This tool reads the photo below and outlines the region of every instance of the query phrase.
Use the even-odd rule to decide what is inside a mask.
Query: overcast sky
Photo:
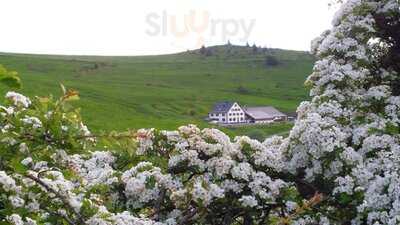
[[[298,50],[309,50],[310,41],[331,26],[331,19],[336,9],[328,6],[329,0],[146,0],[142,1],[126,0],[0,0],[0,7],[0,52],[95,55],[143,55],[171,53],[197,48],[203,44],[207,46],[226,43],[229,39],[232,44],[243,45],[247,42],[261,46]]]

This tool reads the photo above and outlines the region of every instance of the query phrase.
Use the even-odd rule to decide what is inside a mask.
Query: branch
[[[160,216],[159,213],[160,215],[162,204],[163,202],[166,194],[166,190],[164,187],[161,191],[160,195],[155,204],[154,220],[158,221]]]
[[[56,212],[53,211],[55,210],[51,210],[46,207],[45,206],[45,210],[50,214],[54,214],[53,215],[61,217],[68,222],[68,224],[72,225],[76,225],[76,222],[72,221],[71,219],[66,216]]]
[[[62,195],[50,187],[40,179],[40,178],[28,173],[26,176],[28,178],[34,181],[41,186],[47,190],[47,191],[52,193],[56,195],[64,204],[69,210],[73,212],[77,215],[78,219],[77,223],[75,222],[70,223],[73,224],[86,224],[81,215],[70,205],[68,200]],[[67,222],[69,220],[68,218]]]
[[[251,225],[253,224],[253,220],[251,216],[250,216],[248,212],[244,214],[243,219],[243,225]]]
[[[195,216],[198,211],[199,210],[195,208],[193,209],[194,208],[187,210],[189,211],[182,219],[178,224],[179,225],[188,225],[190,220]]]

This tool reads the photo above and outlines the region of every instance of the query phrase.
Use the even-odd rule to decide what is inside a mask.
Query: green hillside
[[[195,123],[201,126],[209,126],[203,120],[209,110],[216,101],[230,100],[237,101],[245,105],[272,105],[285,112],[294,112],[298,104],[303,100],[307,99],[307,91],[302,84],[311,71],[314,60],[308,53],[275,49],[258,49],[256,53],[251,47],[245,47],[226,45],[211,47],[204,50],[189,51],[177,54],[156,56],[122,57],[30,55],[18,54],[0,54],[0,63],[9,69],[18,71],[22,79],[24,87],[20,92],[29,96],[38,95],[60,95],[59,82],[80,92],[81,100],[75,104],[82,108],[82,113],[89,126],[95,130],[123,130],[127,128],[155,127],[165,129],[173,129],[180,125],[191,123]],[[283,132],[290,128],[288,124],[274,126],[263,133]],[[247,133],[249,128],[228,130],[228,133]],[[266,54],[278,62],[266,63]],[[6,91],[2,86],[0,90],[2,94]]]

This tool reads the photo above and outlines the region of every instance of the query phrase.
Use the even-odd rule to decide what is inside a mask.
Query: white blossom
[[[18,106],[20,105],[26,108],[28,108],[31,104],[31,103],[30,99],[25,96],[22,95],[18,93],[11,91],[9,92],[7,92],[5,97],[8,99],[10,99],[14,104],[14,105]]]
[[[253,196],[242,196],[239,200],[242,204],[243,206],[252,208],[253,207],[254,207],[258,205],[258,203],[255,197]]]

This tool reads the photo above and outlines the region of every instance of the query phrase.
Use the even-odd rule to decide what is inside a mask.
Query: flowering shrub
[[[396,59],[400,54],[400,3],[395,0],[350,0],[344,3],[334,19],[332,29],[313,42],[312,51],[318,59],[313,72],[306,83],[311,86],[312,101],[302,103],[298,109],[298,119],[288,138],[273,137],[261,142],[245,137],[236,137],[233,141],[223,133],[215,129],[200,129],[193,125],[180,127],[177,131],[161,131],[153,129],[93,135],[83,123],[78,112],[68,102],[77,98],[77,92],[64,90],[64,96],[57,100],[38,97],[31,99],[14,92],[7,92],[5,105],[0,106],[0,224],[77,224],[100,225],[129,224],[138,225],[231,224],[388,224],[393,225],[400,224],[400,98],[398,89],[400,64]]]

